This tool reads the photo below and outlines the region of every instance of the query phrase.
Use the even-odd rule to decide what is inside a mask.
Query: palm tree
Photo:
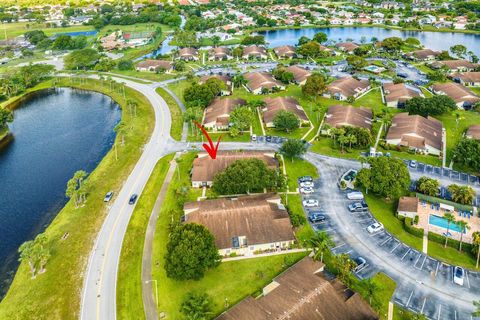
[[[36,277],[35,276],[36,270],[34,255],[34,242],[31,240],[25,242],[20,246],[18,250],[20,254],[19,261],[28,263],[30,270],[32,278]]]
[[[374,282],[373,282],[371,278],[367,278],[362,280],[361,283],[363,286],[365,290],[365,294],[367,299],[369,300],[369,304],[371,305],[372,303],[372,299],[374,296],[374,295],[378,288],[377,284]]]
[[[339,255],[335,256],[334,263],[335,267],[338,271],[341,279],[344,283],[348,285],[350,281],[350,276],[349,278],[350,272],[354,269],[355,265],[355,262],[350,258],[351,257],[347,254],[344,253]]]
[[[450,214],[449,212],[444,214],[443,218],[447,220],[447,230],[445,244],[444,246],[446,249],[447,245],[449,232],[451,223],[455,223],[455,217],[451,212]]]
[[[473,301],[473,304],[476,309],[472,314],[473,317],[480,317],[480,300],[476,301]]]
[[[246,84],[247,84],[248,81],[246,80],[242,74],[238,73],[233,77],[233,83],[235,87],[240,87]]]
[[[473,233],[472,238],[472,244],[474,245],[474,249],[476,246],[477,254],[476,268],[478,268],[480,259],[480,231],[477,231]]]
[[[465,232],[471,228],[467,221],[461,220],[457,221],[454,223],[459,227],[461,231],[460,232],[460,240],[459,251],[462,251],[462,247],[463,237],[464,232]]]
[[[334,245],[334,243],[330,235],[323,231],[321,232],[316,232],[311,238],[307,240],[307,245],[313,249],[313,259],[317,261],[319,260],[323,263],[323,256],[324,252]]]

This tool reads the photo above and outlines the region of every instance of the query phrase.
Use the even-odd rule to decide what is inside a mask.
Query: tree
[[[319,43],[315,41],[310,41],[306,43],[301,45],[297,50],[298,53],[304,57],[315,58],[319,57],[322,53],[321,47]]]
[[[473,304],[475,308],[475,310],[472,314],[473,317],[480,317],[480,300],[476,301],[473,301]],[[477,263],[477,269],[478,267],[478,261]]]
[[[104,72],[108,72],[115,68],[116,64],[114,60],[110,58],[106,57],[105,58],[101,58],[97,64],[95,65],[94,70]]]
[[[189,31],[178,30],[175,34],[173,40],[180,47],[195,47],[199,45],[195,32]]]
[[[122,71],[128,70],[132,70],[134,67],[134,66],[131,60],[122,59],[118,61],[117,68]]]
[[[369,304],[372,305],[372,300],[375,295],[376,291],[377,291],[378,287],[374,281],[370,278],[366,278],[362,280],[361,281],[361,285],[364,289],[364,292],[367,299],[369,300]]]
[[[293,73],[288,71],[287,69],[282,66],[279,66],[272,71],[272,75],[278,80],[279,80],[283,83],[288,84],[294,81],[294,77]]]
[[[455,223],[455,217],[452,213],[446,212],[443,217],[447,222],[447,230],[445,238],[445,244],[444,246],[446,249],[449,236],[450,225],[453,223]]]
[[[316,261],[321,260],[319,261],[323,262],[323,257],[325,252],[327,252],[330,248],[334,246],[334,242],[330,235],[324,231],[320,232],[316,232],[313,236],[306,240],[308,246],[313,249],[313,259]]]
[[[50,257],[50,251],[47,247],[47,239],[45,234],[40,234],[33,240],[27,241],[20,246],[19,250],[20,256],[19,260],[28,263],[32,277],[34,279],[38,271],[39,274],[46,272],[45,266],[48,261]]]
[[[427,79],[434,82],[446,82],[447,80],[447,76],[443,70],[436,70],[433,72],[428,72],[427,75]]]
[[[302,45],[307,43],[311,41],[308,37],[304,36],[301,36],[298,40],[298,46],[302,46]]]
[[[6,128],[8,123],[13,121],[13,113],[10,111],[6,109],[0,107],[0,131]]]
[[[371,172],[370,170],[366,168],[362,168],[357,174],[355,178],[355,187],[364,187],[366,190],[367,195],[369,190],[371,186]]]
[[[276,129],[282,131],[289,132],[294,129],[299,128],[300,124],[300,121],[296,115],[292,112],[284,110],[280,110],[275,116],[273,120],[273,123]]]
[[[480,171],[480,141],[474,139],[462,138],[455,148],[453,152],[453,158],[456,163],[469,167],[476,171]]]
[[[239,46],[237,47],[235,47],[232,51],[232,55],[237,58],[238,58],[242,57],[243,53],[243,47]]]
[[[364,68],[368,65],[368,63],[364,58],[354,55],[349,55],[346,60],[349,65],[355,70],[360,70]]]
[[[85,70],[92,69],[100,58],[100,54],[95,50],[90,48],[78,50],[72,52],[64,57],[65,68],[71,70]]]
[[[206,292],[201,293],[189,292],[184,298],[181,307],[181,313],[184,315],[186,320],[207,320],[212,313],[212,301]]]
[[[426,117],[430,115],[440,115],[445,113],[449,111],[455,110],[457,107],[454,101],[449,97],[445,95],[438,95],[428,98],[415,97],[411,99],[407,100],[405,107],[407,111],[411,114],[415,114],[420,115]]]
[[[186,105],[188,108],[196,106],[204,108],[213,100],[215,96],[211,89],[204,85],[200,85],[196,83],[185,89],[184,94],[184,98]]]
[[[399,51],[401,48],[403,44],[403,40],[401,38],[395,37],[388,37],[390,38],[385,38],[381,43],[381,47],[388,51],[392,52]]]
[[[480,258],[480,231],[474,231],[472,235],[472,253],[475,254],[475,252],[477,257],[476,262],[476,268],[480,267],[479,266]]]
[[[75,172],[73,177],[67,182],[66,196],[71,199],[73,199],[75,208],[78,208],[79,205],[85,202],[86,198],[86,186],[84,186],[84,180],[88,174],[84,170],[80,170]]]
[[[173,63],[173,66],[176,71],[181,72],[185,71],[186,67],[186,62],[182,60],[178,60]]]
[[[472,203],[475,196],[475,191],[469,186],[452,184],[448,186],[448,190],[450,193],[453,201],[458,203],[467,205]]]
[[[307,150],[306,144],[301,140],[295,139],[287,139],[282,145],[280,149],[280,153],[281,153],[287,157],[291,158],[293,163],[293,159],[296,158],[301,157]]]
[[[328,39],[327,35],[323,32],[319,32],[314,35],[313,40],[319,43],[323,43],[327,41]]]
[[[265,44],[265,37],[261,35],[257,35],[255,36],[247,36],[242,39],[241,44],[244,45],[258,45]]]
[[[248,82],[242,74],[238,73],[233,77],[233,83],[235,87],[240,87],[248,83]]]
[[[34,244],[33,240],[32,240],[24,242],[21,246],[20,245],[18,252],[19,250],[20,255],[19,257],[19,261],[24,262],[28,264],[30,269],[31,277],[34,278],[36,273],[35,258],[36,260],[34,248]]]
[[[349,255],[345,253],[341,253],[343,254],[337,255],[335,257],[333,263],[336,270],[338,270],[339,276],[339,277],[344,283],[348,285],[350,282],[350,276],[351,272],[355,267],[355,262],[351,259]]]
[[[457,44],[459,45],[455,45],[451,47],[450,46],[450,51],[458,57],[461,58],[463,58],[467,52],[467,48],[463,45],[461,45]]]
[[[238,106],[231,112],[230,117],[230,121],[238,130],[243,131],[249,129],[253,122],[255,118],[255,116],[253,112],[252,113],[252,109],[247,106]]]
[[[454,223],[459,227],[461,231],[460,232],[460,238],[459,251],[462,251],[463,236],[465,232],[471,228],[467,221],[461,220],[457,221]]]
[[[420,40],[416,38],[410,37],[406,39],[405,38],[405,42],[407,45],[414,46],[420,46],[421,44]]]
[[[302,86],[302,93],[307,96],[316,98],[324,93],[326,89],[326,82],[324,76],[320,74],[316,73],[315,73],[308,77],[306,82],[304,86]]]
[[[177,280],[198,280],[202,278],[207,270],[211,268],[215,268],[220,263],[220,257],[218,253],[218,249],[215,245],[215,239],[208,229],[201,225],[193,223],[188,223],[178,226],[171,232],[167,246],[167,251],[165,257],[165,269],[168,277]]]
[[[224,170],[216,174],[213,181],[212,189],[219,194],[243,194],[253,192],[259,192],[265,190],[263,189],[274,190],[281,189],[285,183],[285,179],[277,170],[269,169],[263,161],[255,158],[240,160],[235,161]]]
[[[416,183],[416,188],[418,192],[425,194],[429,196],[434,196],[438,195],[439,191],[440,184],[438,180],[431,178],[425,177],[421,177]]]

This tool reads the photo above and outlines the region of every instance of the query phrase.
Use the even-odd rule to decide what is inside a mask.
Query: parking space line
[[[427,256],[425,256],[425,257],[420,268],[421,271],[423,268],[423,266],[427,258]]]
[[[415,269],[416,267],[416,265],[418,261],[421,257],[421,255],[419,255],[416,260],[414,264]]]
[[[455,320],[457,319],[457,312],[455,308],[454,312],[454,316]]]
[[[441,315],[442,306],[440,303],[439,307],[439,311],[438,315],[437,320],[439,320]]]
[[[331,249],[331,250],[335,250],[345,245],[345,243],[343,243],[339,245]]]
[[[438,262],[437,265],[435,273],[435,278],[437,276],[440,264],[440,262]]]
[[[389,252],[391,253],[401,244],[399,241],[398,244]]]
[[[411,299],[414,292],[413,290],[412,290],[405,306],[406,307],[408,307],[409,304]]]
[[[393,238],[391,237],[388,238],[381,243],[380,246],[382,246],[388,242]]]
[[[410,247],[406,252],[401,259],[402,261],[411,250]]]
[[[348,254],[351,254],[353,251],[354,250],[350,250],[344,253]]]
[[[425,297],[424,299],[420,313],[422,314],[425,306],[426,300],[428,298]]]
[[[467,282],[466,280],[468,288],[470,289],[469,277],[468,276],[468,271],[465,271],[466,278]]]
[[[354,220],[358,223],[360,223],[371,220],[373,219],[369,217],[369,218],[357,220]]]

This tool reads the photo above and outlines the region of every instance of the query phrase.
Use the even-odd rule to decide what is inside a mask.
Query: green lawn
[[[380,114],[383,109],[388,107],[383,105],[382,99],[381,92],[380,88],[375,88],[363,96],[353,102],[352,105],[356,107],[365,107],[369,108],[373,110],[374,114]]]
[[[312,146],[310,150],[317,153],[339,158],[351,159],[358,160],[361,156],[361,152],[367,150],[350,149],[346,148],[342,151],[338,144],[334,146],[334,141],[328,137],[320,136],[318,140],[314,141]]]
[[[141,71],[131,70],[122,70],[114,69],[110,72],[117,74],[125,76],[135,77],[143,79],[152,81],[159,82],[175,78],[177,76],[176,74],[158,73],[145,71],[145,72]]]
[[[442,164],[442,160],[438,156],[428,155],[416,154],[408,152],[404,152],[393,150],[388,150],[380,149],[377,151],[382,151],[384,154],[388,152],[390,153],[392,157],[397,157],[403,159],[411,160],[415,160],[421,162],[435,166],[441,166]]]
[[[290,191],[295,191],[298,186],[298,178],[302,176],[311,176],[314,178],[318,178],[318,172],[315,166],[308,162],[302,159],[297,158],[293,159],[286,157],[284,159],[284,164],[286,168],[288,186]]]
[[[96,235],[102,224],[107,212],[103,199],[105,194],[110,190],[118,192],[140,156],[142,146],[147,142],[153,128],[154,122],[153,110],[147,99],[137,91],[127,88],[127,96],[138,103],[137,117],[132,118],[128,112],[122,112],[122,121],[130,128],[125,135],[125,146],[118,146],[118,162],[115,158],[114,152],[110,151],[88,178],[90,189],[86,204],[82,207],[75,209],[71,201],[60,211],[45,232],[52,255],[46,266],[47,272],[31,280],[27,264],[21,263],[10,288],[7,294],[0,304],[0,319],[77,319],[80,306],[80,293],[83,283],[83,277],[87,261]],[[103,86],[100,81],[88,79],[81,83],[70,78],[59,79],[58,86],[71,86],[101,92],[109,95],[124,107],[123,95],[119,92],[111,92],[107,86]],[[67,240],[60,240],[65,233],[69,233]]]
[[[392,297],[396,287],[395,281],[383,273],[377,273],[371,278],[376,287],[374,295],[372,298],[372,302],[375,302],[379,305],[375,308],[381,319],[388,319],[388,304]],[[359,285],[358,284],[358,279],[351,288],[361,294],[361,295],[366,296],[363,292],[363,288]]]
[[[449,247],[445,248],[444,245],[432,241],[428,241],[428,254],[433,257],[446,262],[453,265],[463,266],[464,267],[472,270],[476,269],[476,260],[474,256],[465,252],[463,253],[454,248]]]
[[[142,297],[142,285],[141,281],[142,259],[146,228],[156,200],[168,170],[170,161],[174,158],[172,154],[161,159],[156,165],[135,208],[127,229],[123,243],[118,273],[117,288],[117,315],[118,319],[144,319],[144,313]]]
[[[182,136],[183,126],[183,121],[182,112],[180,108],[174,99],[170,94],[160,87],[155,90],[166,102],[169,108],[171,117],[171,125],[170,134],[174,140],[180,141]]]
[[[45,23],[41,23],[23,22],[17,22],[13,23],[7,23],[2,25],[0,35],[1,33],[0,39],[4,41],[4,27],[6,30],[8,40],[23,34],[28,31],[37,30],[43,30],[48,37],[57,33],[69,32],[86,31],[90,31],[94,30],[93,26],[78,25],[78,26],[63,27],[47,28]]]
[[[305,256],[305,253],[282,255],[265,258],[249,259],[222,263],[218,268],[208,271],[203,279],[196,281],[175,281],[166,277],[163,258],[166,251],[166,245],[168,241],[168,227],[172,219],[179,219],[181,214],[182,200],[195,198],[191,194],[184,197],[177,192],[182,186],[190,186],[189,173],[195,154],[189,153],[180,157],[178,174],[175,174],[166,195],[157,224],[154,241],[153,278],[158,281],[159,303],[159,312],[166,312],[168,318],[173,319],[182,318],[179,310],[181,301],[186,294],[191,291],[206,292],[213,298],[215,316],[225,309],[225,299],[229,300],[227,305],[231,306],[248,295],[258,292],[275,276],[284,269]]]

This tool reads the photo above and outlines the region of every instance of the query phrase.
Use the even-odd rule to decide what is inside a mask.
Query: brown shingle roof
[[[240,105],[245,105],[246,101],[242,99],[227,98],[223,99],[216,98],[205,110],[205,115],[204,119],[203,124],[206,124],[214,122],[217,124],[225,125],[228,124],[230,114],[236,107]]]
[[[142,61],[137,64],[137,68],[151,68],[151,67],[155,68],[159,68],[167,70],[171,68],[172,66],[172,62],[164,60],[156,60],[149,59]]]
[[[416,91],[412,89],[407,87],[404,83],[400,83],[396,84],[392,83],[384,83],[383,86],[385,97],[386,102],[390,102],[394,101],[405,102],[405,101],[414,97],[420,97],[420,94]]]
[[[292,57],[296,55],[296,48],[292,46],[288,45],[283,45],[285,46],[280,46],[273,49],[276,55],[280,57]]]
[[[209,53],[211,55],[209,56],[213,56],[217,58],[222,58],[230,55],[230,49],[226,47],[217,47],[210,49]]]
[[[358,80],[352,77],[343,77],[336,80],[327,86],[327,91],[332,94],[340,93],[346,97],[354,96],[359,92],[368,88],[370,84],[368,80]]]
[[[263,47],[255,45],[250,45],[252,46],[248,46],[243,49],[243,55],[266,55],[266,49]]]
[[[311,72],[307,70],[306,69],[296,65],[293,65],[286,68],[287,71],[292,73],[296,82],[299,83],[300,83],[306,80],[311,74]]]
[[[208,80],[212,78],[218,79],[219,80],[223,82],[227,87],[228,88],[231,84],[231,77],[227,75],[221,75],[215,74],[213,75],[206,75],[200,78],[199,83],[202,84],[206,82]]]
[[[419,115],[410,115],[407,113],[399,113],[393,117],[391,126],[387,135],[386,140],[401,139],[401,144],[417,148],[424,148],[428,145],[442,151],[442,132],[443,126],[440,121],[431,117],[425,118]]]
[[[309,121],[307,116],[305,112],[296,99],[292,97],[280,97],[272,98],[268,97],[264,100],[266,104],[263,113],[263,119],[265,123],[271,123],[274,119],[278,112],[282,111],[282,110],[291,112],[295,114],[301,121]]]
[[[372,110],[364,107],[356,108],[350,105],[346,106],[340,105],[336,105],[329,107],[326,116],[326,123],[333,127],[338,128],[344,126],[349,126],[365,128],[370,130],[372,125]]]
[[[464,68],[473,69],[477,67],[478,65],[471,62],[467,60],[463,59],[464,60],[448,60],[435,62],[435,65],[445,66],[449,69],[453,69]]]
[[[358,45],[352,42],[341,42],[343,43],[339,43],[335,44],[335,47],[346,51],[349,52],[350,52],[359,47]]]
[[[466,72],[462,73],[457,73],[453,75],[452,74],[452,78],[456,78],[460,79],[464,82],[471,83],[479,83],[480,81],[480,72]]]
[[[316,319],[331,320],[369,320],[378,319],[378,317],[368,304],[357,294],[350,290],[338,280],[328,281],[322,273],[324,267],[322,263],[313,261],[311,257],[306,257],[274,279],[272,283],[264,289],[265,294],[257,299],[248,297],[218,317],[218,320],[275,320],[279,319],[300,320],[312,320]],[[267,293],[266,288],[271,290]]]
[[[408,197],[404,196],[399,199],[399,201],[397,211],[410,212],[417,212],[419,199],[416,197]]]
[[[475,139],[480,140],[480,125],[473,125],[469,127],[466,133],[467,136],[473,139]]]
[[[423,50],[418,50],[405,54],[408,56],[412,56],[418,59],[423,60],[429,57],[429,56],[433,56],[435,57],[439,55],[440,53],[439,51],[435,51],[430,49],[421,49]]]
[[[214,235],[216,246],[220,249],[233,248],[232,239],[235,237],[246,237],[247,245],[253,245],[295,240],[288,213],[281,203],[278,195],[268,194],[261,194],[263,195],[245,196],[232,199],[223,198],[217,199],[186,203],[184,207],[187,223],[197,223],[205,226]]]
[[[183,49],[179,49],[179,56],[183,57],[192,56],[197,56],[198,54],[198,50],[194,48],[181,48]]]
[[[480,98],[469,89],[461,84],[449,82],[450,83],[441,83],[433,85],[432,88],[434,91],[442,93],[450,97],[457,103],[466,101],[472,103],[472,104],[480,101]]]
[[[273,89],[271,88],[281,86],[283,85],[276,80],[275,80],[271,74],[263,72],[252,72],[244,75],[245,79],[249,82],[247,86],[253,91],[262,88]]]
[[[222,171],[235,161],[252,158],[256,158],[262,160],[269,168],[274,169],[278,168],[279,164],[273,153],[261,151],[246,151],[242,152],[232,151],[219,151],[214,161],[205,152],[199,153],[198,157],[193,162],[192,177],[192,181],[200,181],[204,182],[209,181],[213,181],[214,176],[219,172]]]

